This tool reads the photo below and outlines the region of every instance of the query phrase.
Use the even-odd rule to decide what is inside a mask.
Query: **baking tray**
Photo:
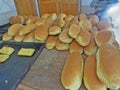
[[[16,88],[18,85],[22,80],[29,70],[32,65],[35,61],[39,54],[40,54],[44,47],[44,44],[42,43],[21,43],[5,42],[0,42],[0,48],[5,45],[7,45],[14,48],[15,50],[15,52],[10,56],[8,60],[3,63],[0,63],[0,90],[16,90]],[[29,57],[18,56],[17,54],[18,52],[22,47],[27,48],[34,48],[35,50],[35,52],[33,56]]]
[[[0,34],[3,34],[8,31],[8,27],[9,28],[11,24],[9,23],[6,24],[1,26],[0,27]]]

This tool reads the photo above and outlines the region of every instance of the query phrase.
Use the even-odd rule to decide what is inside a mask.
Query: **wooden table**
[[[44,49],[37,59],[35,63],[33,65],[30,70],[27,74],[24,79],[18,87],[17,90],[65,90],[62,85],[61,82],[61,74],[63,67],[65,61],[69,53],[69,51],[60,51],[54,50],[56,49],[50,50]],[[79,90],[87,90],[84,87],[84,86],[83,84]]]

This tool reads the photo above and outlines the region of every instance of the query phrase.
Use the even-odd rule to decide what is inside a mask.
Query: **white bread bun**
[[[61,81],[65,89],[74,90],[78,90],[80,87],[82,82],[83,70],[83,61],[82,57],[79,52],[75,52],[70,54],[68,55],[70,56],[68,56],[64,66],[63,69],[61,79]]]
[[[19,30],[19,34],[20,36],[23,35],[27,34],[34,30],[34,29],[38,26],[34,24],[30,24],[25,26]]]
[[[83,13],[82,12],[79,16],[79,19],[80,21],[85,20],[87,19],[87,15]]]
[[[97,47],[94,37],[92,37],[89,44],[88,45],[84,47],[84,52],[87,56],[88,55],[96,54],[97,50]]]
[[[90,20],[93,26],[98,24],[99,22],[99,17],[96,15],[92,15],[90,18]]]
[[[15,36],[19,31],[21,29],[24,27],[22,24],[14,24],[8,28],[8,34],[11,36]]]
[[[55,46],[58,36],[56,35],[52,36],[49,36],[47,40],[45,45],[47,49],[53,49]]]
[[[87,46],[90,42],[91,38],[91,34],[87,31],[85,31],[81,30],[79,35],[78,36],[75,40],[82,46]]]
[[[62,50],[60,51],[68,50],[70,48],[70,44],[65,43],[61,42],[58,38],[55,45],[56,50]]]
[[[33,31],[31,32],[25,36],[24,35],[23,42],[34,42],[35,38],[34,39],[35,35],[35,31]]]
[[[106,30],[102,30],[104,31],[100,31],[95,35],[95,39],[97,46],[98,44],[98,47],[102,45],[103,44],[108,42],[109,43],[113,43],[115,39],[114,33],[112,31]]]
[[[69,29],[69,30],[68,34],[73,38],[77,38],[78,34],[79,35],[81,28],[78,26],[80,25],[72,24]]]
[[[73,39],[74,38],[71,38],[68,34],[68,29],[67,29],[63,31],[59,34],[59,37],[58,37],[61,42],[66,43],[71,43]]]
[[[91,30],[92,26],[91,22],[89,22],[91,21],[87,19],[82,21],[81,22],[80,20],[79,25],[82,29],[82,30],[89,31]]]
[[[49,35],[56,35],[60,33],[61,32],[61,28],[58,26],[53,26],[49,28]]]
[[[35,39],[40,41],[45,42],[48,36],[48,29],[44,26],[40,25],[42,26],[38,26],[35,31]]]
[[[101,45],[98,50],[97,53],[96,58],[97,56],[97,74],[100,80],[104,83],[105,83],[105,84],[108,88],[115,89],[119,89],[120,87],[120,69],[119,71],[120,65],[120,53],[118,49],[112,44],[108,43],[104,43],[106,44]]]
[[[88,90],[107,90],[107,88],[104,83],[101,82],[98,77],[96,73],[96,58],[95,54],[88,56],[86,60],[85,61],[84,74],[84,82],[85,86],[87,89]]]
[[[2,39],[4,41],[12,40],[13,36],[11,36],[7,33],[9,32],[7,32],[3,34]]]
[[[21,35],[17,34],[14,36],[14,41],[18,42],[22,42],[22,41],[24,37],[24,35],[20,36]]]
[[[79,45],[74,39],[70,45],[70,53],[77,52],[79,52],[81,55],[83,52],[83,47],[80,45]]]
[[[72,15],[68,15],[65,17],[65,21],[70,21],[75,17]]]

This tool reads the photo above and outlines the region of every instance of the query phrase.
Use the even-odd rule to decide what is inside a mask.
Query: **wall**
[[[8,23],[9,17],[17,14],[16,11],[14,3],[14,0],[0,0],[0,26],[5,24]]]

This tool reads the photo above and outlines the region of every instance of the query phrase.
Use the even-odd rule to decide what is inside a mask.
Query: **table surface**
[[[48,50],[45,48],[41,53],[34,64],[33,65],[30,70],[25,77],[21,83],[18,87],[17,90],[65,90],[62,85],[61,82],[61,74],[63,67],[64,64],[67,57],[69,53],[69,51],[58,51],[54,49],[52,50]],[[83,84],[79,90],[86,90],[86,89]],[[21,88],[23,89],[20,89]]]

